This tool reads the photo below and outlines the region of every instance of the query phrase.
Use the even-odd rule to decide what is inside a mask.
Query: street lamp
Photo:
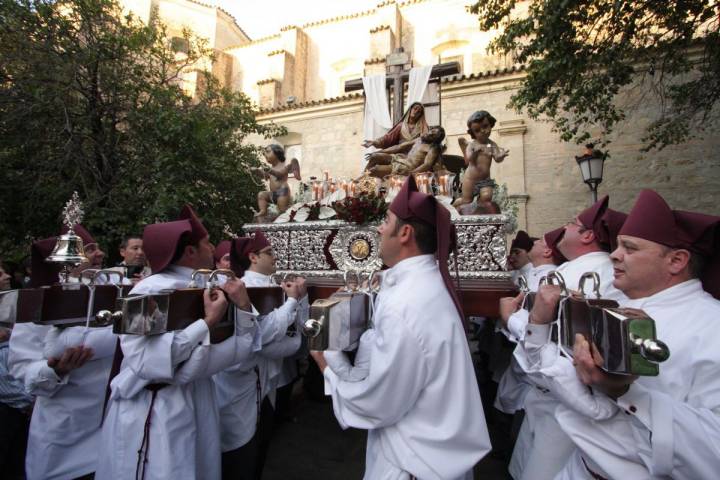
[[[593,145],[589,143],[586,147],[586,153],[582,156],[576,156],[575,158],[580,168],[584,183],[588,185],[591,191],[592,199],[593,204],[597,201],[597,187],[602,182],[603,174],[603,168],[606,155],[598,150],[593,150]]]

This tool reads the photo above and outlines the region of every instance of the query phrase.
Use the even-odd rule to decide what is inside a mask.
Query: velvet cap
[[[620,230],[619,234],[645,239],[675,249],[685,249],[704,258],[706,263],[702,277],[703,288],[716,298],[720,298],[720,217],[687,211],[672,210],[662,197],[653,190],[643,190],[639,195],[623,226]]]
[[[209,235],[208,231],[207,231],[191,205],[187,204],[182,207],[179,217],[179,219],[189,221],[192,228],[191,237],[192,243],[196,243]]]
[[[528,233],[523,230],[519,230],[511,243],[510,250],[516,249],[516,248],[528,251],[531,249],[536,238],[530,237]]]
[[[413,175],[409,175],[407,179],[391,204],[389,208],[398,218],[405,221],[418,220],[422,221],[436,229],[437,247],[436,255],[439,269],[446,287],[464,324],[465,319],[461,304],[451,280],[448,268],[448,261],[450,250],[456,245],[455,229],[451,222],[450,212],[433,197],[419,192]]]
[[[31,248],[31,267],[32,269],[29,286],[35,288],[46,286],[58,283],[61,265],[44,261],[52,252],[55,247],[57,241],[57,237],[38,240],[32,243]]]
[[[605,251],[610,252],[615,249],[617,245],[616,240],[618,232],[627,216],[623,213],[609,208],[609,196],[605,195],[591,206],[576,216],[580,223],[586,228],[594,232],[596,240]]]
[[[181,238],[184,234],[188,234],[192,244],[196,244],[209,234],[193,210],[189,205],[185,205],[180,214],[180,219],[176,221],[152,224],[146,226],[143,233],[143,248],[153,273],[159,273],[169,265],[174,256]]]
[[[215,262],[219,262],[225,255],[230,253],[232,242],[229,240],[224,240],[219,242],[215,249],[214,254],[214,258]]]
[[[252,236],[240,237],[233,240],[230,252],[230,256],[231,268],[239,278],[244,275],[244,270],[241,265],[241,262],[248,257],[250,253],[257,253],[263,249],[271,245],[267,238],[261,230],[256,230]]]
[[[567,260],[557,247],[557,245],[562,238],[565,232],[565,227],[560,227],[544,234],[544,240],[548,248],[552,249],[553,259],[555,265],[560,265],[566,262]]]

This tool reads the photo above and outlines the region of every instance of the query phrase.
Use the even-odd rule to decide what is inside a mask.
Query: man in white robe
[[[255,353],[255,362],[244,362],[219,372],[213,377],[217,394],[221,426],[222,466],[224,479],[253,479],[261,477],[272,428],[272,399],[283,358],[295,354],[300,346],[300,329],[309,309],[303,278],[281,283],[287,297],[284,304],[270,312],[258,317],[259,329],[259,341]],[[238,274],[242,274],[242,279],[247,287],[267,287],[277,285],[271,280],[275,270],[275,257],[269,242],[262,232],[258,231],[253,236],[236,238],[228,251],[230,267]],[[288,335],[288,327],[296,324],[295,335]]]
[[[533,246],[528,253],[532,267],[526,278],[528,292],[536,292],[540,282],[548,273],[555,270],[566,260],[554,246],[562,229],[557,229],[546,234],[533,242]],[[525,395],[532,386],[524,380],[525,375],[513,357],[499,382],[498,389],[494,405],[498,410],[511,415],[524,408]],[[508,331],[505,323],[502,333],[512,342],[517,343],[517,337]],[[500,320],[509,321],[508,317]]]
[[[24,382],[27,391],[36,397],[31,420],[25,462],[26,475],[29,480],[70,479],[90,476],[95,472],[101,431],[102,408],[116,340],[111,327],[86,329],[82,327],[59,328],[29,323],[19,323],[15,327],[10,343],[9,364],[11,375]],[[33,243],[32,251],[33,271],[31,286],[35,288],[58,282],[58,266],[44,262],[55,246],[56,237]],[[76,225],[75,230],[91,254],[91,261],[78,270],[100,262],[104,255],[88,231],[80,225]]]
[[[658,337],[669,346],[670,358],[659,365],[659,376],[652,377],[611,375],[601,370],[597,351],[581,335],[576,340],[574,352],[577,377],[548,378],[548,385],[562,404],[556,411],[556,417],[577,448],[557,479],[640,478],[715,479],[720,466],[720,382],[717,375],[720,363],[718,323],[720,304],[709,292],[720,297],[720,217],[672,210],[657,193],[647,190],[641,193],[618,237],[619,247],[612,254],[615,271],[614,285],[630,297],[621,306],[643,309],[655,321]],[[612,403],[616,410],[600,420],[587,413],[588,399],[565,395],[571,382],[581,382],[592,387],[592,396]],[[559,357],[543,356],[544,372],[558,372]],[[532,327],[541,338],[547,317],[539,314]],[[548,306],[557,300],[548,295]]]
[[[625,299],[624,295],[612,286],[613,270],[609,255],[616,235],[625,218],[624,214],[608,208],[609,198],[605,196],[565,225],[561,237],[555,236],[557,249],[569,260],[555,269],[564,280],[567,289],[578,290],[580,277],[587,272],[596,272],[601,282],[597,289],[602,298]],[[557,423],[553,415],[558,403],[543,385],[536,385],[527,391],[524,400],[525,415],[508,469],[515,480],[550,480],[559,472],[574,449],[573,444]],[[501,300],[501,313],[511,334],[520,342],[513,353],[518,365],[525,370],[524,380],[533,384],[532,370],[524,359],[529,311],[519,308],[522,301],[522,294],[511,301]],[[588,296],[595,299],[592,284],[584,286]],[[527,341],[527,345],[534,345],[534,337]],[[553,444],[552,450],[547,448],[547,444]]]
[[[527,278],[534,267],[529,256],[530,251],[536,238],[530,237],[526,231],[520,229],[511,243],[507,263],[512,269],[512,280],[517,285],[519,276]]]
[[[205,293],[205,318],[197,320],[183,330],[152,336],[122,335],[120,343],[123,355],[122,368],[111,384],[112,390],[103,427],[101,457],[96,476],[99,480],[180,478],[187,479],[220,479],[220,438],[218,412],[212,375],[232,365],[252,360],[252,347],[257,327],[245,287],[239,279],[232,279],[222,287],[235,306],[236,312],[235,335],[217,344],[209,344],[209,330],[224,317],[227,307],[224,295]],[[146,254],[154,274],[138,283],[130,294],[153,294],[168,289],[187,288],[194,269],[213,268],[213,247],[202,224],[190,208],[185,207],[179,221],[150,225],[145,228],[143,237]]]
[[[311,352],[326,380],[326,390],[332,397],[335,414],[341,426],[368,429],[365,479],[443,479],[472,478],[472,468],[491,449],[477,384],[465,334],[460,306],[447,270],[447,260],[451,240],[449,212],[432,197],[417,192],[413,176],[409,178],[391,205],[386,219],[378,229],[381,237],[380,253],[385,264],[392,267],[384,273],[374,318],[375,335],[366,337],[370,342],[370,360],[367,378],[359,381],[344,381],[326,364],[322,352]]]

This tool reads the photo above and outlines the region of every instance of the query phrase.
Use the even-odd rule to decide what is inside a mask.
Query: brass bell
[[[89,261],[85,255],[83,245],[83,240],[71,230],[65,234],[58,237],[56,244],[52,252],[45,260],[49,262],[75,266]]]

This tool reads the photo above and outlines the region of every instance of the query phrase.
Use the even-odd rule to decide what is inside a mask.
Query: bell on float
[[[53,263],[57,263],[67,265],[78,265],[89,261],[85,255],[82,239],[71,230],[59,237],[51,254],[47,257],[46,261]]]
[[[58,237],[56,244],[52,252],[46,259],[47,262],[60,264],[64,267],[60,273],[61,284],[66,284],[69,282],[70,268],[89,261],[85,255],[83,245],[83,240],[70,229],[67,233]]]

